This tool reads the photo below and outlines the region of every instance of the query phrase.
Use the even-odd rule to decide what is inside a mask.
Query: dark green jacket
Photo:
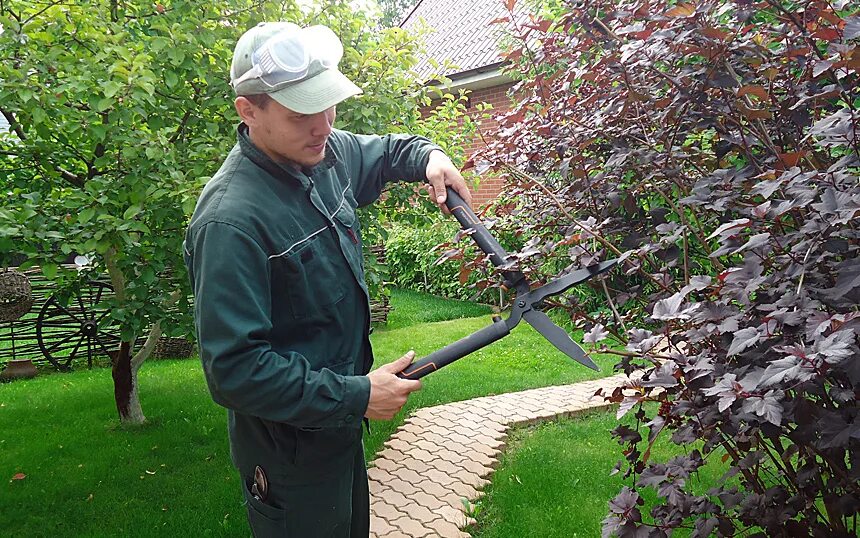
[[[369,339],[369,310],[356,208],[376,201],[385,183],[392,180],[424,180],[428,153],[437,148],[424,138],[402,135],[366,136],[335,130],[329,138],[325,162],[307,171],[276,164],[251,144],[244,124],[239,126],[239,141],[221,167],[204,188],[185,237],[185,259],[194,291],[196,324],[201,360],[213,400],[228,409],[233,460],[246,478],[255,465],[295,464],[283,472],[299,476],[295,470],[353,453],[369,398],[370,383],[366,376],[373,360]]]

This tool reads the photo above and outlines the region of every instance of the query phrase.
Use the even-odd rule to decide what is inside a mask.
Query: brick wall
[[[513,84],[507,83],[500,85],[471,91],[469,106],[466,111],[475,119],[484,138],[490,139],[497,134],[498,123],[491,118],[481,119],[476,106],[479,102],[493,105],[492,115],[504,113],[511,108],[511,100],[507,93]],[[494,199],[502,189],[503,183],[502,178],[485,175],[481,177],[478,189],[473,191],[473,205],[476,209]],[[476,133],[475,139],[464,148],[467,159],[475,151],[485,144],[482,138]],[[429,107],[435,107],[435,103]]]

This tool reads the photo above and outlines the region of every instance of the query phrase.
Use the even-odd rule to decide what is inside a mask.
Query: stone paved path
[[[424,537],[467,538],[471,536],[461,529],[473,521],[466,515],[463,499],[474,500],[480,496],[506,445],[509,430],[514,427],[563,416],[570,416],[587,409],[609,406],[601,397],[592,397],[599,387],[610,389],[623,384],[627,377],[620,375],[571,385],[540,388],[419,409],[413,413],[385,444],[386,448],[379,452],[368,470],[371,499],[371,538],[420,538]]]

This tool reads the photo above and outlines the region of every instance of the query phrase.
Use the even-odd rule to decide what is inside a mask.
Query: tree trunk
[[[140,404],[137,377],[139,366],[133,366],[130,351],[131,344],[123,341],[113,361],[112,374],[114,385],[115,400],[121,423],[128,424],[141,424],[146,421]]]

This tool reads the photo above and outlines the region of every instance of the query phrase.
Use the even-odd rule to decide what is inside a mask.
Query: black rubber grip
[[[510,331],[504,321],[500,320],[433,353],[413,363],[397,375],[405,379],[418,379],[443,367],[507,335]]]

